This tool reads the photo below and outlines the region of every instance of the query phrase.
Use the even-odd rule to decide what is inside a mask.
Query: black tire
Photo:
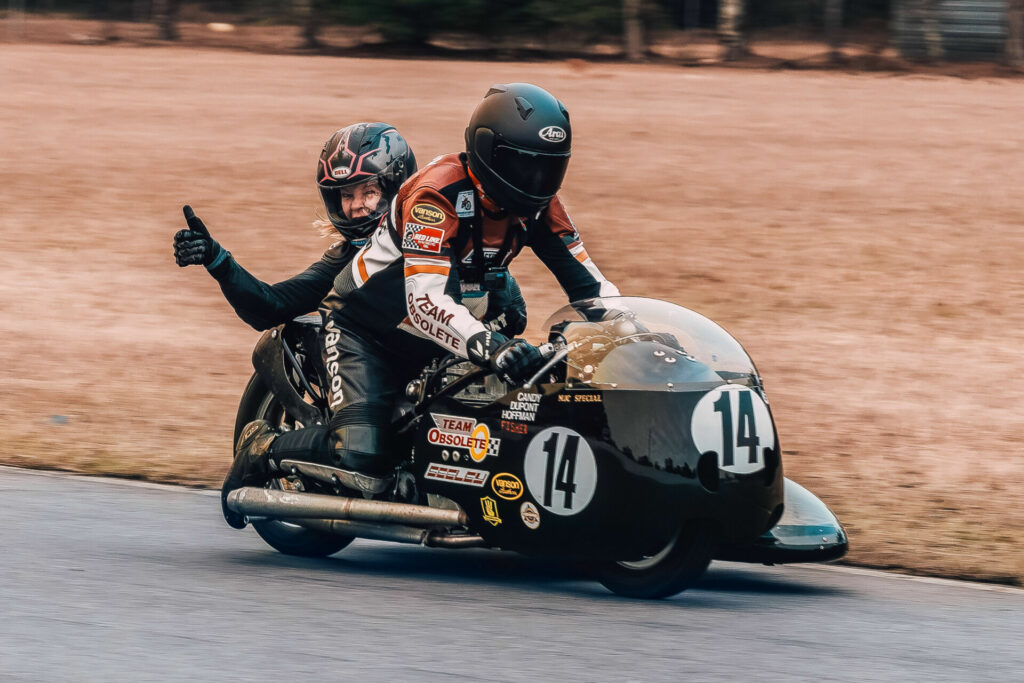
[[[343,549],[353,541],[355,537],[327,534],[280,520],[253,521],[253,527],[261,538],[272,547],[283,554],[306,557],[326,557]],[[254,373],[247,385],[240,402],[234,428],[234,443],[238,438],[242,429],[248,422],[264,418],[274,425],[295,428],[295,420],[288,416],[259,376]],[[277,488],[283,488],[282,480],[274,480],[268,485]]]
[[[691,586],[702,576],[710,562],[713,549],[713,534],[709,525],[693,522],[684,526],[676,537],[656,554],[635,561],[610,562],[598,568],[597,577],[601,584],[618,595],[634,598],[653,599],[669,597],[685,590]]]

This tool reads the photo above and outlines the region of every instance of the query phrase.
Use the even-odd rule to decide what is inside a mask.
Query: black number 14
[[[566,438],[559,458],[558,440],[559,434],[554,431],[544,444],[543,449],[547,456],[544,490],[544,507],[551,507],[554,490],[562,491],[564,495],[564,506],[567,510],[572,508],[572,497],[576,490],[575,477],[576,464],[580,437],[576,435],[571,435]]]
[[[759,442],[750,391],[743,391],[738,393],[739,402],[738,411],[739,424],[735,436],[735,443],[733,437],[731,398],[731,392],[723,392],[721,396],[713,405],[714,409],[722,415],[722,439],[723,443],[722,466],[725,467],[734,465],[734,445],[749,448],[749,464],[755,464],[757,460],[757,448]]]

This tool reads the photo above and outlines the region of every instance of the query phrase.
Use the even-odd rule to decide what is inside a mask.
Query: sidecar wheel
[[[627,597],[647,599],[665,598],[676,594],[688,588],[699,579],[710,563],[713,547],[713,537],[710,527],[705,524],[693,522],[684,526],[676,537],[656,554],[633,561],[610,562],[598,570],[598,581],[614,593]]]
[[[353,541],[354,537],[327,534],[279,520],[267,520],[252,523],[253,528],[264,541],[276,550],[284,554],[305,557],[326,557],[340,551]],[[236,418],[234,438],[236,442],[243,427],[249,422],[259,419],[266,419],[272,424],[292,428],[296,426],[294,419],[287,415],[280,403],[255,372],[250,379],[241,399]],[[279,489],[288,487],[287,480],[273,480],[268,486]]]

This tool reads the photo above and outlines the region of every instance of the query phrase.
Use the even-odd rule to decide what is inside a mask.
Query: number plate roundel
[[[552,513],[564,516],[575,515],[587,507],[595,492],[597,480],[597,467],[593,452],[583,437],[573,430],[563,427],[551,427],[538,432],[529,443],[525,454],[524,465],[526,484],[531,495],[543,508]]]
[[[764,451],[774,447],[774,430],[769,410],[760,395],[746,387],[735,385],[725,385],[710,391],[699,400],[692,413],[691,430],[694,443],[699,452],[715,451],[718,455],[719,469],[739,474],[749,474],[765,468]]]

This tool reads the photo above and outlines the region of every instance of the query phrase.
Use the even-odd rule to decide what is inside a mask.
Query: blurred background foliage
[[[312,10],[320,25],[339,24],[377,28],[386,41],[413,44],[424,43],[439,34],[456,33],[470,34],[490,39],[528,36],[558,43],[567,40],[576,43],[622,35],[624,0],[528,0],[516,3],[505,0],[287,0],[203,0],[184,2],[177,0],[23,0],[26,12],[64,12],[87,17],[127,21],[152,21],[164,10],[182,17],[222,15],[238,23],[304,23]],[[719,0],[640,0],[639,10],[647,30],[714,28],[717,22]],[[751,29],[791,25],[813,27],[822,25],[823,0],[772,0],[768,2],[747,2],[745,24]],[[886,20],[892,0],[843,0],[844,23],[849,27],[866,20]]]

